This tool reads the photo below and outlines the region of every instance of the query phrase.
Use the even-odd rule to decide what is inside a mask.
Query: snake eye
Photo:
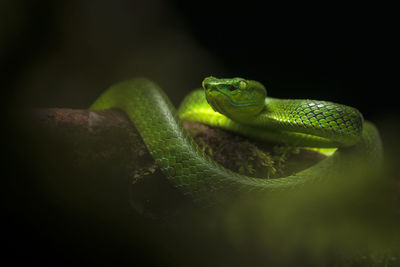
[[[242,90],[246,89],[247,85],[248,84],[244,81],[240,81],[239,86],[240,89]]]

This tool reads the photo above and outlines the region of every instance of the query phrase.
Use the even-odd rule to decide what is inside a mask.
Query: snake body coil
[[[215,111],[209,106],[220,105],[205,98],[204,91],[195,91],[186,97],[178,112],[173,106],[162,90],[152,81],[142,78],[117,83],[104,92],[90,108],[95,110],[114,108],[122,109],[130,118],[141,135],[148,149],[164,173],[175,186],[182,189],[185,195],[191,196],[195,201],[206,202],[218,201],[230,198],[247,191],[265,193],[289,190],[310,182],[314,182],[323,178],[328,173],[333,173],[339,169],[341,165],[347,163],[349,155],[361,155],[373,161],[380,161],[382,152],[379,135],[375,127],[370,122],[363,122],[361,114],[353,108],[329,102],[306,100],[280,100],[266,97],[262,102],[268,107],[262,111],[264,117],[258,117],[247,124],[234,121]],[[339,147],[333,155],[313,166],[292,176],[276,179],[263,179],[244,176],[233,172],[222,167],[202,152],[194,142],[182,125],[181,118],[186,120],[202,122],[254,137],[297,144],[302,146]],[[246,104],[230,103],[245,108]],[[267,124],[267,130],[262,129],[262,123]],[[268,113],[268,108],[274,111]],[[266,118],[266,114],[271,116]],[[290,130],[295,127],[295,131]]]

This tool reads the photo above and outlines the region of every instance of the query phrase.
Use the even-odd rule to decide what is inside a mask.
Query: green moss
[[[323,158],[318,152],[314,152],[310,155],[301,152],[300,148],[286,145],[268,144],[258,143],[247,138],[238,136],[219,129],[215,129],[204,125],[196,124],[190,124],[187,128],[202,151],[211,157],[225,167],[241,174],[254,177],[267,178],[276,178],[288,176],[296,172],[309,167]]]

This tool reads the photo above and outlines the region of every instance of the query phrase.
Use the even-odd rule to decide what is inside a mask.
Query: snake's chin
[[[225,114],[223,106],[219,104],[218,98],[226,97],[226,96],[215,90],[210,90],[206,95],[206,99],[209,104],[213,109],[213,110],[222,114]]]

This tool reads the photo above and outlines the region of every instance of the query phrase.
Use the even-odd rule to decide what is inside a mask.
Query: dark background
[[[138,76],[146,76],[160,84],[177,106],[185,94],[200,85],[205,76],[229,77],[236,76],[257,80],[266,85],[269,95],[281,98],[307,98],[329,100],[357,107],[367,119],[373,121],[381,131],[386,153],[393,170],[397,174],[398,124],[397,83],[392,82],[395,76],[396,29],[393,8],[375,3],[349,4],[267,4],[259,2],[191,1],[163,1],[159,0],[125,1],[6,1],[1,2],[0,48],[3,103],[6,124],[11,123],[21,110],[40,107],[86,108],[108,86],[120,80]],[[70,230],[63,232],[64,227],[53,207],[25,207],[27,188],[15,195],[15,205],[11,205],[10,228],[10,247],[16,248],[15,259],[26,253],[30,257],[51,261],[61,257],[67,258],[65,248],[72,249],[72,256],[92,262],[105,260],[97,252],[109,249],[102,247],[105,242],[116,242],[112,237],[101,242],[98,248],[86,248],[87,244],[65,245],[58,235],[67,236]],[[14,143],[18,143],[14,130],[6,130],[3,146],[10,156],[5,165],[18,181],[12,188],[22,186],[33,171],[22,167],[32,160],[23,156],[25,152],[15,151]],[[158,264],[157,255],[152,258],[151,243],[133,254],[142,260]],[[124,254],[129,247],[119,240],[114,255]],[[59,222],[57,227],[39,227],[37,221]],[[169,263],[168,256],[161,255],[161,264]],[[53,215],[56,219],[42,219]],[[86,226],[75,226],[80,231]]]
[[[261,81],[267,86],[270,95],[280,97],[329,99],[358,107],[369,118],[385,116],[396,110],[394,84],[390,83],[394,74],[395,39],[394,28],[395,18],[388,6],[372,4],[322,5],[315,4],[287,5],[261,4],[256,2],[242,3],[230,3],[222,1],[203,1],[196,3],[181,1],[121,1],[110,3],[34,1],[3,1],[4,23],[2,37],[2,63],[4,78],[4,88],[16,98],[23,99],[31,106],[53,106],[86,107],[96,95],[109,85],[120,79],[143,75],[154,79],[173,95],[174,102],[178,104],[183,94],[175,95],[175,91],[187,91],[199,86],[203,77],[207,75],[224,76],[241,76]]]

